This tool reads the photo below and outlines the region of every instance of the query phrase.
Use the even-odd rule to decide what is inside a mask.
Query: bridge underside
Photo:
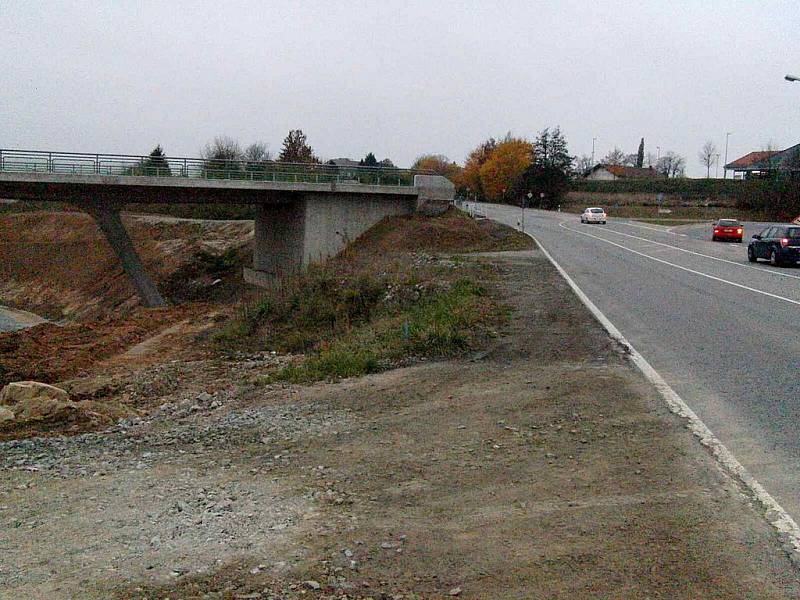
[[[253,268],[245,270],[245,280],[254,285],[267,285],[277,277],[300,270],[307,265],[334,255],[348,243],[386,216],[408,214],[417,211],[430,216],[442,212],[453,197],[454,186],[442,176],[415,176],[415,187],[381,186],[357,184],[275,183],[224,180],[216,181],[137,177],[93,176],[66,176],[47,174],[13,174],[0,172],[0,198],[34,201],[55,201],[72,203],[91,214],[119,258],[124,269],[131,279],[144,305],[154,307],[166,304],[145,269],[119,217],[121,208],[128,203],[195,203],[250,204],[256,207]]]

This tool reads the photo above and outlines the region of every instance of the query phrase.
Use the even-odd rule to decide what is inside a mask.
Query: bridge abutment
[[[245,270],[245,279],[249,284],[265,286],[275,279],[299,270],[314,262],[318,262],[336,254],[365,231],[387,216],[414,213],[416,198],[406,196],[386,196],[327,192],[329,193],[307,193],[290,203],[257,205],[254,236],[255,240],[253,268]]]

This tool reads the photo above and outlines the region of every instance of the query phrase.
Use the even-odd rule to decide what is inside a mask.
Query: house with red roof
[[[786,174],[793,178],[800,178],[800,143],[784,150],[753,151],[725,165],[725,171],[733,171],[733,179],[749,179],[770,177],[776,173]]]

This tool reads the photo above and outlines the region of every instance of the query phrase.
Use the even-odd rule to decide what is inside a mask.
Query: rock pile
[[[71,401],[68,393],[62,389],[48,384],[32,381],[11,382],[0,391],[0,423],[16,422],[21,423],[36,421],[68,420],[79,410],[78,405]]]

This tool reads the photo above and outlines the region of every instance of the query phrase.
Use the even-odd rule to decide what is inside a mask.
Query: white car
[[[581,216],[581,223],[597,223],[606,224],[607,216],[603,208],[595,207],[590,207],[585,209]]]

